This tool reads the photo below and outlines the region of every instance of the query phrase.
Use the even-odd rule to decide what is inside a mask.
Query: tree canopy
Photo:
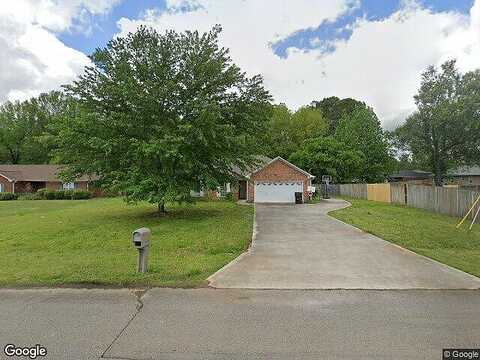
[[[334,182],[348,182],[357,181],[363,172],[364,165],[366,161],[365,155],[361,151],[352,149],[346,144],[332,137],[319,137],[313,139],[307,140],[301,148],[290,156],[289,161],[304,169],[314,175],[320,180],[323,175],[331,175]]]
[[[444,176],[449,168],[464,164],[478,164],[480,160],[480,71],[469,72],[464,75],[460,74],[454,61],[447,61],[438,69],[432,66],[423,73],[421,86],[415,98],[417,111],[408,118],[405,124],[396,129],[395,134],[399,143],[403,146],[403,150],[411,154],[413,162],[420,164],[429,169],[435,174],[435,183],[440,186]]]
[[[347,98],[341,99],[335,96],[325,98],[320,101],[312,101],[311,106],[321,111],[324,117],[327,121],[329,126],[328,131],[329,135],[333,135],[335,132],[339,124],[341,119],[352,114],[355,109],[359,107],[367,108],[365,103],[351,98]]]
[[[144,200],[159,204],[161,211],[166,201],[188,201],[190,191],[197,184],[212,184],[230,180],[232,163],[245,168],[255,162],[261,148],[255,135],[264,131],[270,113],[270,96],[263,86],[261,76],[248,77],[231,61],[227,49],[219,47],[218,38],[221,28],[217,26],[207,33],[166,31],[163,35],[151,28],[141,27],[134,33],[111,40],[105,48],[96,50],[91,57],[94,65],[86,68],[85,74],[66,88],[68,94],[79,100],[75,116],[64,118],[57,128],[60,148],[57,154],[59,161],[70,165],[64,176],[71,177],[82,174],[99,175],[102,186],[121,191],[129,201]]]
[[[286,159],[294,152],[300,148],[304,141],[313,138],[326,135],[328,129],[328,125],[322,114],[319,110],[309,107],[301,107],[295,112],[290,111],[283,103],[279,105],[272,105],[272,111],[265,139],[265,144],[266,154],[271,157],[280,156]]]
[[[0,162],[16,164],[21,163],[31,163],[38,164],[49,163],[52,159],[51,149],[55,146],[55,141],[50,135],[49,126],[59,118],[65,115],[68,105],[67,99],[63,93],[59,91],[52,91],[22,102],[8,102],[0,106]]]
[[[364,155],[365,159],[362,169],[357,179],[364,182],[382,182],[388,175],[392,169],[392,157],[389,150],[389,143],[386,136],[376,115],[370,107],[358,106],[349,115],[345,114],[340,121],[337,127],[334,137],[339,141],[345,144],[348,148],[359,151]]]

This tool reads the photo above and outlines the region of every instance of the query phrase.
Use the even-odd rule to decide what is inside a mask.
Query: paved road
[[[326,212],[349,205],[342,200],[333,200],[315,205],[256,205],[256,227],[257,233],[251,251],[210,278],[210,286],[218,288],[285,289],[480,289],[480,279],[401,248],[379,238],[330,217]]]
[[[107,358],[137,360],[156,359],[214,359],[286,359],[441,359],[441,349],[445,347],[478,347],[480,328],[480,290],[414,290],[392,291],[336,290],[277,290],[151,289],[138,301],[134,295],[125,290],[58,290],[0,291],[0,339],[2,347],[9,342],[19,345],[41,344],[47,347],[49,355],[45,359],[76,360]]]

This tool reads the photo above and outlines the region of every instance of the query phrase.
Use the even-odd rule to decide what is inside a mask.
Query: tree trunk
[[[165,215],[166,213],[165,203],[164,202],[160,202],[158,205],[158,211],[159,215]]]
[[[440,171],[437,166],[435,173],[434,181],[436,186],[441,187],[443,183],[442,181],[443,177],[441,171]]]
[[[432,138],[433,152],[432,156],[433,158],[434,178],[435,186],[442,186],[443,172],[443,163],[440,152],[439,145],[439,140],[436,135],[436,129],[432,128]]]

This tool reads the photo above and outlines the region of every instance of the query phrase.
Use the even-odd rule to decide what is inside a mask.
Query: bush
[[[42,188],[42,189],[37,190],[36,194],[39,198],[44,199],[46,198],[46,194],[48,190],[46,188]]]
[[[45,193],[45,199],[48,200],[55,200],[56,198],[56,191],[52,190],[47,190]]]
[[[224,197],[224,200],[229,201],[234,201],[233,193],[231,192],[227,193],[226,193]]]
[[[65,199],[65,191],[63,190],[56,190],[54,194],[54,198],[57,200],[61,200]]]
[[[16,200],[18,197],[18,195],[13,193],[6,192],[2,192],[1,194],[0,192],[0,201]]]
[[[18,200],[40,200],[43,198],[37,193],[26,193],[18,196]]]
[[[74,190],[72,194],[72,199],[75,200],[90,199],[92,195],[89,191],[78,190]]]
[[[70,200],[74,198],[74,192],[76,191],[72,190],[64,190],[63,192],[64,194],[63,199],[65,199]]]
[[[77,200],[88,199],[92,197],[92,195],[89,191],[79,190],[57,190],[39,189],[35,195],[36,199],[55,200]]]

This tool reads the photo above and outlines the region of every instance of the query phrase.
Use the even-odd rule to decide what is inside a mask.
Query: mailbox
[[[135,230],[132,235],[133,245],[138,249],[143,249],[149,246],[150,239],[151,235],[151,233],[150,229],[146,228],[142,228]]]

